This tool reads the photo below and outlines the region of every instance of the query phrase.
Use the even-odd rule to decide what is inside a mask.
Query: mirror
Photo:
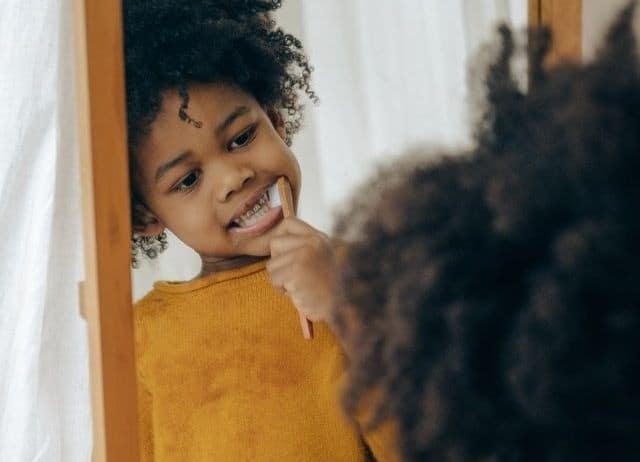
[[[294,138],[292,148],[302,168],[304,183],[298,211],[300,217],[322,231],[331,231],[332,215],[358,183],[371,173],[379,162],[386,162],[403,149],[420,141],[446,146],[469,142],[467,67],[473,54],[492,36],[496,23],[504,20],[516,30],[528,23],[553,22],[563,10],[558,2],[502,0],[447,2],[405,0],[392,3],[381,0],[362,2],[290,0],[274,16],[279,25],[301,39],[314,69],[312,84],[320,99],[319,106],[307,103],[305,124]],[[133,343],[125,323],[130,321],[131,307],[119,297],[130,288],[118,278],[123,252],[114,257],[108,251],[113,248],[129,253],[128,243],[114,238],[128,228],[113,218],[110,192],[116,187],[119,200],[128,193],[118,184],[100,180],[99,170],[110,171],[109,152],[124,152],[121,134],[123,109],[116,98],[104,97],[124,92],[107,77],[122,74],[122,56],[106,45],[118,42],[112,34],[114,25],[120,27],[118,15],[111,6],[86,0],[86,24],[80,24],[80,42],[87,39],[89,85],[87,90],[93,113],[80,121],[93,134],[85,174],[89,208],[96,213],[87,219],[87,256],[89,268],[85,295],[91,339],[95,434],[95,460],[105,460],[105,454],[123,454],[113,460],[134,460],[138,444],[145,444],[145,434],[137,444],[128,429],[137,428],[135,406],[122,406],[122,402],[132,403],[131,358]],[[134,302],[142,298],[156,280],[189,281],[199,273],[201,259],[170,234],[166,252],[132,272]],[[579,24],[579,8],[564,18]],[[150,399],[144,392],[137,401]],[[101,281],[113,280],[111,285],[101,285]],[[576,28],[566,30],[574,38]],[[120,170],[113,177],[123,179]]]

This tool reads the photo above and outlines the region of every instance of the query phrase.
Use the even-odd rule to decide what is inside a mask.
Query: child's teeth
[[[254,224],[263,216],[268,212],[269,208],[267,205],[268,203],[268,198],[265,192],[260,198],[256,204],[248,211],[243,215],[236,220],[237,224],[241,227],[245,227],[250,226]]]

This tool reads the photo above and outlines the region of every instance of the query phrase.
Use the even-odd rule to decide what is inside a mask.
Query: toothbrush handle
[[[293,202],[291,189],[289,184],[285,177],[279,177],[277,181],[277,186],[283,212],[284,218],[295,216],[295,211],[293,206]]]
[[[277,187],[281,202],[284,217],[287,218],[295,215],[291,190],[290,186],[285,177],[280,177],[277,181]],[[302,330],[304,338],[308,340],[313,339],[313,323],[305,317],[301,312],[299,316]]]
[[[299,313],[299,318],[302,330],[303,336],[306,340],[312,340],[314,335],[313,327],[313,323],[308,319],[301,313]]]

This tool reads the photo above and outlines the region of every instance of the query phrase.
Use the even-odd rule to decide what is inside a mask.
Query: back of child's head
[[[359,191],[351,210],[340,218],[336,233],[350,240],[342,276],[348,304],[362,327],[345,333],[352,356],[349,385],[344,401],[351,412],[363,405],[362,399],[376,391],[378,418],[396,420],[400,431],[400,449],[406,460],[461,461],[636,461],[640,452],[640,288],[637,267],[640,256],[640,184],[635,177],[640,170],[640,68],[631,23],[634,8],[628,7],[609,31],[606,43],[595,61],[585,65],[566,65],[550,70],[542,67],[546,39],[538,35],[538,46],[531,45],[530,90],[522,92],[509,72],[514,48],[509,30],[502,28],[502,55],[489,70],[487,81],[490,107],[477,132],[477,144],[473,151],[433,162],[390,166]]]
[[[300,128],[302,117],[301,93],[314,100],[315,96],[310,88],[310,67],[299,40],[279,29],[269,14],[281,6],[281,0],[124,0],[126,82],[132,222],[134,226],[144,226],[144,198],[136,184],[137,172],[136,149],[149,130],[161,109],[164,93],[169,90],[178,90],[182,99],[182,108],[174,114],[186,123],[199,123],[190,118],[188,111],[189,86],[195,84],[220,83],[230,85],[248,93],[262,106],[277,112],[282,119],[288,140]],[[159,248],[151,243],[156,239],[145,237],[134,241],[134,245],[153,259]]]

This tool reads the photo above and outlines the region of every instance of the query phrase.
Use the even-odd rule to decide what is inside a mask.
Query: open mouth
[[[280,221],[282,214],[282,206],[273,204],[270,195],[270,188],[267,188],[249,208],[241,215],[230,222],[229,227],[229,231],[237,235],[259,234],[271,228]]]
[[[270,209],[269,190],[267,188],[252,207],[239,217],[231,221],[230,227],[235,227],[246,228],[255,225],[261,218],[267,214]]]

